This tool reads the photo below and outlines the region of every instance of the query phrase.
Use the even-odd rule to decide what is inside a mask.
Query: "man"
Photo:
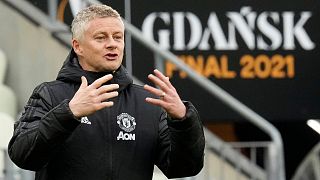
[[[9,154],[11,158],[20,168],[36,171],[36,180],[103,180],[107,179],[120,180],[151,180],[155,163],[166,176],[170,178],[196,175],[203,168],[204,138],[201,122],[196,110],[191,103],[182,101],[167,77],[157,70],[147,77],[161,89],[146,85],[142,87],[133,84],[122,63],[124,46],[124,25],[119,14],[110,7],[103,5],[94,5],[80,11],[72,22],[72,49],[55,81],[43,83],[36,88],[30,98],[20,119],[15,126],[14,134],[9,144]]]

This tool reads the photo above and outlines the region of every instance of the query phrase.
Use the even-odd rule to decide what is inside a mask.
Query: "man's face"
[[[113,17],[107,17],[105,18],[96,18],[90,21],[87,25],[82,38],[79,40],[73,39],[73,47],[75,51],[79,58],[79,62],[81,66],[84,70],[96,72],[111,71],[117,70],[120,66],[122,62],[123,57],[124,45],[124,26],[120,19]]]

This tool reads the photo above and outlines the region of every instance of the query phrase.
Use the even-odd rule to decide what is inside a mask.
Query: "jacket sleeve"
[[[202,123],[196,110],[194,106],[189,102],[184,102],[186,106],[187,110],[186,116],[182,120],[178,120],[170,119],[165,113],[161,119],[161,121],[159,124],[159,139],[158,156],[156,160],[156,164],[161,170],[168,178],[175,178],[182,177],[193,176],[199,173],[203,166],[205,141]]]
[[[22,168],[35,171],[39,170],[47,164],[55,150],[66,140],[79,123],[79,122],[75,120],[73,115],[68,105],[69,100],[65,100],[53,107],[49,90],[46,84],[40,84],[33,92],[24,110],[20,119],[15,124],[14,132],[8,146],[9,156],[16,165]]]

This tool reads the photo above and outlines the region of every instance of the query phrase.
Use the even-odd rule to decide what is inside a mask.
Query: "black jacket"
[[[152,179],[154,163],[158,166],[168,178],[196,175],[203,168],[204,138],[201,121],[197,112],[191,103],[185,102],[187,113],[183,121],[170,119],[164,111],[159,107],[145,103],[145,98],[152,95],[139,86],[133,84],[125,69],[121,67],[113,74],[113,78],[110,83],[119,83],[119,97],[113,98],[114,104],[111,108],[105,108],[79,121],[75,119],[69,108],[68,103],[78,89],[81,83],[81,76],[84,75],[90,83],[108,73],[95,73],[82,70],[73,51],[71,51],[55,81],[43,83],[36,87],[29,100],[21,117],[15,125],[14,134],[9,144],[9,154],[14,163],[20,167],[26,169],[36,171],[36,180],[148,180]]]

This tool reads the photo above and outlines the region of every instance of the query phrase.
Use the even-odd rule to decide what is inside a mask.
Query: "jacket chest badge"
[[[129,133],[131,132],[135,129],[136,125],[136,123],[135,118],[131,116],[127,113],[121,113],[121,114],[117,116],[117,123],[119,126],[123,131],[120,131],[117,137],[117,140],[135,140],[135,134],[133,133]],[[126,132],[123,132],[124,131]]]

